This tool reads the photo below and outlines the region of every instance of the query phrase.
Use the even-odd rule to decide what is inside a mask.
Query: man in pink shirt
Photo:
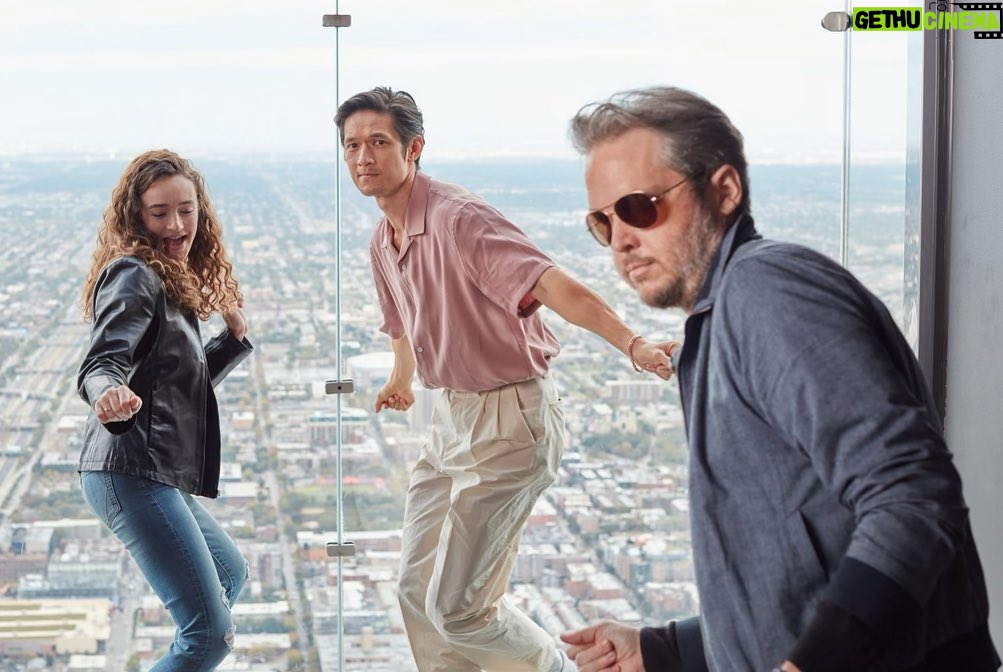
[[[563,444],[564,416],[548,367],[561,347],[536,311],[543,304],[569,322],[593,331],[625,353],[636,370],[653,372],[666,379],[672,374],[669,356],[677,342],[652,344],[635,335],[598,295],[563,272],[516,227],[486,202],[459,186],[434,181],[418,169],[424,144],[422,115],[410,94],[381,87],[353,96],[340,106],[336,118],[348,168],[359,191],[375,199],[384,215],[374,231],[370,247],[373,274],[383,316],[381,330],[389,335],[396,360],[390,378],[376,396],[375,409],[405,410],[413,404],[412,380],[415,372],[424,386],[444,389],[434,411],[433,428],[413,470],[405,507],[399,593],[405,625],[420,671],[566,672],[576,669],[552,637],[504,597],[522,528],[540,494],[556,479]]]

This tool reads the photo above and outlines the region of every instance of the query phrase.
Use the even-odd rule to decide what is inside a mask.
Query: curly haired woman
[[[220,437],[218,409],[213,387],[250,353],[241,294],[222,245],[222,232],[201,176],[187,160],[167,150],[145,152],[130,163],[116,186],[98,232],[96,249],[83,293],[84,317],[92,322],[90,345],[78,372],[78,393],[95,411],[88,419],[79,466],[83,496],[93,511],[123,543],[173,619],[178,630],[167,652],[152,668],[155,672],[212,670],[230,653],[234,630],[230,609],[247,579],[247,564],[232,540],[194,496],[217,497],[220,466]],[[203,345],[198,323],[219,312],[227,327]]]

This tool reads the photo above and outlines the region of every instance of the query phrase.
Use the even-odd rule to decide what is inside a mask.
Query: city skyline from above
[[[389,672],[413,669],[393,590],[405,476],[426,430],[435,393],[416,386],[418,401],[410,413],[369,413],[374,392],[387,373],[389,340],[380,331],[365,246],[377,217],[370,202],[351,190],[344,193],[342,259],[335,263],[330,162],[248,162],[216,158],[201,162],[245,299],[255,353],[218,390],[224,433],[223,497],[211,504],[251,562],[254,578],[239,605],[237,649],[221,670],[339,670],[338,622],[345,623],[345,669]],[[0,333],[0,551],[6,596],[0,596],[0,633],[26,609],[38,609],[58,623],[68,603],[101,597],[110,608],[89,607],[75,647],[94,653],[88,641],[103,642],[104,652],[90,657],[91,668],[119,672],[150,658],[171,636],[158,601],[81,501],[75,473],[80,428],[88,409],[75,393],[75,376],[88,328],[82,320],[78,298],[101,212],[122,166],[122,160],[0,159],[0,233],[8,243],[0,252],[0,311],[9,316]],[[559,484],[550,490],[524,531],[511,594],[554,634],[606,617],[630,620],[671,618],[695,612],[685,505],[685,441],[676,385],[634,373],[623,355],[593,335],[544,314],[563,347],[553,366],[566,408],[568,446]],[[597,290],[638,333],[669,337],[682,333],[682,313],[645,308],[613,270],[608,251],[596,245],[585,229],[581,179],[575,161],[428,164],[428,170],[441,180],[462,181],[509,216],[559,264]],[[825,166],[754,166],[751,187],[757,221],[767,235],[804,242],[831,255],[838,247],[839,167]],[[902,168],[878,165],[864,170],[856,204],[850,265],[899,315],[903,295]],[[344,500],[336,502],[335,399],[323,394],[323,381],[337,376],[334,324],[341,325],[345,373],[357,382],[341,424]],[[359,549],[339,573],[323,548],[341,529]],[[0,666],[34,655],[30,641],[0,634]],[[50,669],[62,671],[66,656],[53,654]],[[216,317],[202,329],[210,337],[219,325]],[[341,316],[334,311],[340,281]]]

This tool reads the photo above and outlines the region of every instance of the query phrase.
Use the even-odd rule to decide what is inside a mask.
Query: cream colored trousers
[[[399,597],[412,651],[420,671],[479,672],[548,672],[557,655],[556,640],[504,597],[523,526],[541,493],[556,479],[563,446],[564,414],[552,380],[549,376],[510,385],[482,393],[444,391],[435,408],[431,433],[412,472],[404,515]]]

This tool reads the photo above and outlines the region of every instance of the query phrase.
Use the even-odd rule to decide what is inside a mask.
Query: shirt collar
[[[416,170],[408,205],[405,223],[405,230],[409,237],[425,233],[426,213],[430,183],[430,177],[422,172]]]
[[[401,242],[400,257],[404,255],[410,245],[410,239],[414,236],[425,234],[428,196],[431,179],[428,175],[420,171],[416,171],[412,186],[405,217],[405,238]],[[393,229],[385,216],[382,221],[384,229],[383,236],[383,247],[391,247],[393,239]]]

